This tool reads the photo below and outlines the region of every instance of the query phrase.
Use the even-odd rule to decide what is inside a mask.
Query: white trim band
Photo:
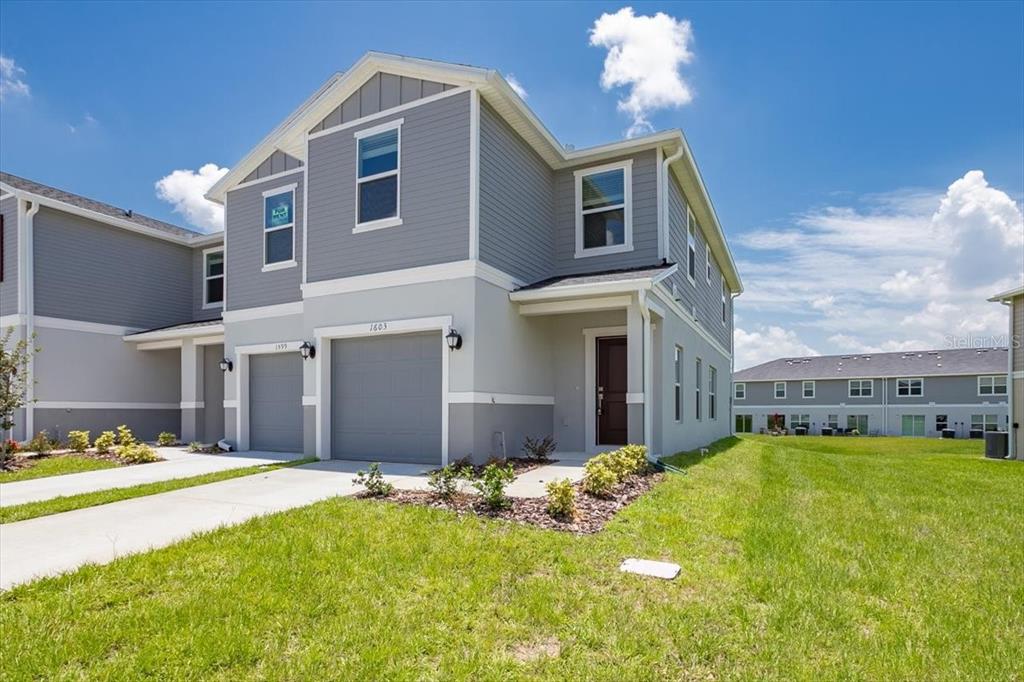
[[[119,409],[166,410],[180,410],[180,404],[176,402],[102,402],[80,401],[38,401],[33,404],[38,409]]]
[[[515,394],[476,392],[449,392],[449,402],[453,404],[492,404],[515,405],[554,405],[555,401],[554,396],[546,396]]]

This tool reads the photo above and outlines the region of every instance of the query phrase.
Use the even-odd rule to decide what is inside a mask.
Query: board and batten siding
[[[544,279],[552,275],[554,252],[554,173],[545,161],[485,102],[480,103],[480,260],[528,283]]]
[[[3,263],[1,264],[3,276],[0,286],[0,315],[12,315],[17,313],[18,261],[18,224],[17,199],[13,196],[0,200],[0,212],[3,216],[3,233],[0,237],[3,241]]]
[[[287,171],[296,169],[302,166],[302,161],[291,156],[279,150],[277,150],[272,153],[241,181],[244,183],[256,180]]]
[[[226,311],[293,302],[301,300],[301,283],[303,224],[303,172],[295,173],[228,191],[225,206],[225,231],[227,247],[225,256],[226,290]],[[264,272],[264,201],[263,192],[285,187],[296,183],[294,206],[294,259],[297,265]]]
[[[310,140],[308,157],[309,200],[307,281],[312,282],[463,260],[469,255],[469,201],[470,93],[462,93],[407,109],[390,118],[383,118]],[[378,126],[402,118],[400,166],[400,225],[355,234],[357,143],[354,134],[362,129]],[[230,279],[228,301],[233,309],[238,285]],[[234,258],[235,236],[228,234],[229,258]]]
[[[657,195],[657,155],[653,149],[630,156],[619,157],[594,164],[585,164],[555,171],[555,259],[553,275],[569,275],[604,270],[646,266],[658,264]],[[632,157],[632,231],[633,251],[580,258],[575,257],[576,232],[575,195],[575,171],[622,161]]]
[[[223,241],[201,247],[194,247],[192,258],[193,275],[192,282],[192,303],[193,307],[192,320],[207,320],[220,318],[222,313],[222,307],[204,309],[205,277],[205,252],[209,249],[223,249]]]
[[[152,328],[189,321],[192,313],[192,255],[189,247],[110,226],[44,206],[34,217],[35,315],[141,328]]]
[[[727,309],[726,322],[722,324],[721,307],[721,269],[712,253],[712,278],[709,286],[706,275],[707,254],[706,247],[707,241],[701,224],[696,233],[696,273],[694,283],[688,279],[687,202],[675,178],[669,173],[668,184],[668,209],[669,229],[668,260],[678,264],[677,272],[666,280],[667,287],[674,286],[680,304],[688,314],[696,307],[697,322],[725,348],[730,350],[733,330],[733,301],[731,296],[726,298]]]
[[[375,74],[308,132],[314,133],[373,114],[377,113],[452,89],[453,85],[379,72]]]

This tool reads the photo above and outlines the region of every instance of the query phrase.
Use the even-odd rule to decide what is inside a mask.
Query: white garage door
[[[296,352],[250,356],[250,378],[249,387],[250,419],[250,449],[287,452],[303,452],[302,375],[302,359]]]
[[[332,454],[333,458],[378,461],[396,461],[437,464],[441,463],[441,399],[442,339],[438,332],[333,340],[332,345]]]

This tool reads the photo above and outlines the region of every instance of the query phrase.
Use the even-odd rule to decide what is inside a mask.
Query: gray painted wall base
[[[50,408],[43,409],[35,408],[34,414],[36,432],[44,429],[51,435],[64,439],[69,430],[89,430],[93,438],[105,430],[114,430],[121,424],[127,425],[140,440],[154,440],[161,431],[180,433],[181,421],[181,413],[178,409],[158,410],[134,409],[130,410],[108,409],[76,409],[70,410]]]
[[[528,436],[540,439],[553,433],[553,405],[452,404],[450,410],[449,462],[468,457],[475,463],[482,463],[493,457],[521,455],[524,438]],[[504,452],[501,447],[501,438],[495,435],[500,431],[504,438]]]

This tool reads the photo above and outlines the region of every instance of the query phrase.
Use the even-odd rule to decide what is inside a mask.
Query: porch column
[[[644,444],[644,368],[643,364],[644,346],[644,319],[638,302],[634,300],[626,309],[627,327],[627,430],[629,443]]]
[[[196,345],[193,340],[187,338],[182,341],[181,352],[181,369],[180,373],[181,387],[181,432],[178,439],[186,443],[198,440],[199,426],[203,406],[202,397],[203,375],[203,364],[201,360],[202,348]]]

